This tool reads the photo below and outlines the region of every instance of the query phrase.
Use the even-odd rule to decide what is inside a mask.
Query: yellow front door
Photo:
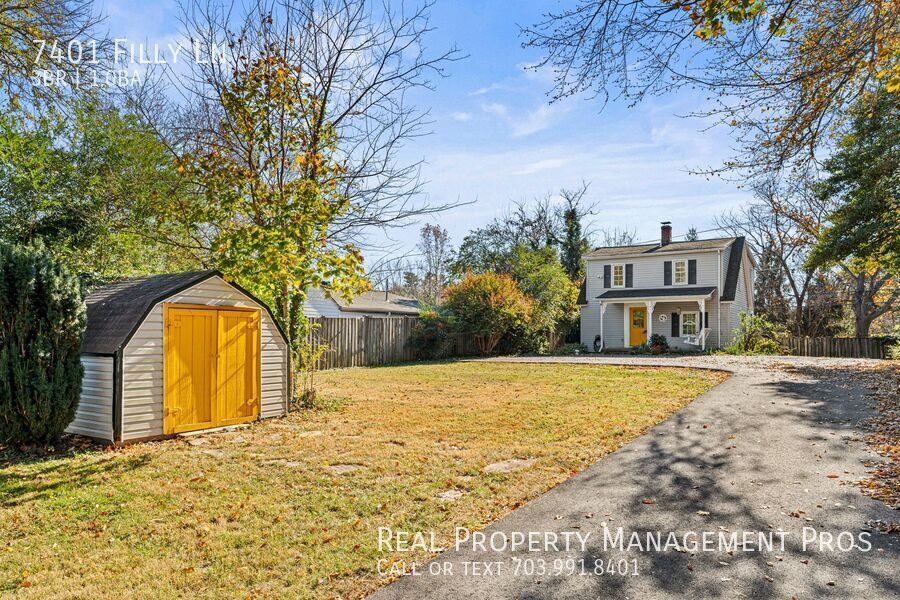
[[[171,434],[245,422],[256,419],[260,409],[260,359],[259,312],[254,310],[221,309],[167,305],[165,309],[164,368],[165,387],[164,396],[164,433]]]
[[[647,341],[646,307],[632,307],[630,310],[630,345],[635,346],[639,345]]]

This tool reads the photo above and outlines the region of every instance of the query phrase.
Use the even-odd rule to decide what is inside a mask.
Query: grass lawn
[[[115,449],[81,451],[69,456],[30,458],[0,453],[0,595],[42,598],[203,597],[358,597],[387,583],[376,571],[377,560],[394,558],[378,552],[378,526],[438,533],[438,543],[450,543],[455,526],[481,527],[557,484],[638,435],[726,377],[718,372],[597,366],[460,362],[332,371],[318,375],[320,392],[334,407],[256,423],[245,429],[193,438],[194,446],[182,438]],[[484,474],[486,464],[512,458],[537,458],[532,467],[506,474]],[[463,492],[455,502],[437,498],[449,489]],[[427,553],[397,558],[427,559]]]

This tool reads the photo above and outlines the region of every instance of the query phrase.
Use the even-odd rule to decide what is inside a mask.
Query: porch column
[[[602,302],[600,304],[600,330],[601,342],[600,351],[602,352],[605,346],[605,337],[603,333],[603,324],[605,316],[606,304]]]
[[[649,341],[652,336],[653,313],[656,302],[654,301],[645,301],[645,304],[647,312],[647,340]]]
[[[699,299],[698,302],[700,314],[699,312],[697,331],[699,336],[702,332],[704,327],[705,299]],[[701,349],[705,350],[706,335],[702,338]]]

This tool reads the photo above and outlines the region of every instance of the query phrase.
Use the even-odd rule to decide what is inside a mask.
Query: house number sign
[[[668,318],[668,317],[665,313],[659,315],[659,321],[662,322],[666,322]]]

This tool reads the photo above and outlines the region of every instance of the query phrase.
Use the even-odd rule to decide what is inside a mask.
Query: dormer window
[[[674,272],[673,283],[676,285],[686,285],[688,282],[688,267],[687,260],[675,260],[673,267]]]
[[[612,283],[614,288],[625,287],[625,264],[617,264],[613,266],[613,274]]]

